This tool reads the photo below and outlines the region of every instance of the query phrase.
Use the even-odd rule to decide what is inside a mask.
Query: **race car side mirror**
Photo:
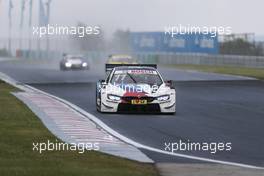
[[[99,81],[101,85],[101,88],[105,89],[107,84],[105,80],[101,80]]]
[[[168,86],[172,88],[174,88],[172,80],[166,80],[165,82],[166,86]]]
[[[100,80],[100,82],[102,85],[106,85],[107,84],[105,80]]]

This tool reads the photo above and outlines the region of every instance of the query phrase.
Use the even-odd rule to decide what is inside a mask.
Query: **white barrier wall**
[[[174,64],[188,64],[205,65],[209,65],[228,66],[248,67],[259,68],[264,68],[264,57],[262,56],[248,56],[226,55],[211,55],[189,54],[162,54],[158,53],[160,54],[137,54],[136,57],[142,62],[146,63],[150,63],[167,64],[165,65]]]

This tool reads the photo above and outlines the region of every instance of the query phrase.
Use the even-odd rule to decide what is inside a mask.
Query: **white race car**
[[[118,112],[133,113],[137,112],[144,113],[163,113],[174,114],[176,111],[176,91],[172,84],[172,81],[164,81],[159,73],[156,68],[158,66],[151,64],[135,65],[123,64],[119,65],[113,64],[106,64],[106,72],[110,72],[109,73],[106,80],[102,80],[97,82],[96,91],[96,107],[99,112]]]
[[[64,56],[62,60],[60,62],[60,69],[63,70],[74,70],[72,69],[81,70],[87,70],[89,69],[89,65],[85,58],[83,56],[79,55],[68,55],[64,54]]]

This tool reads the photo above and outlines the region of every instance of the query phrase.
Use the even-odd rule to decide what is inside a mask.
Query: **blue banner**
[[[192,53],[201,53],[214,54],[218,54],[219,50],[218,37],[212,37],[211,34],[179,34],[172,37],[169,35],[165,35],[165,33],[161,32],[133,32],[135,33],[131,33],[131,43],[132,49],[136,52],[159,52]]]

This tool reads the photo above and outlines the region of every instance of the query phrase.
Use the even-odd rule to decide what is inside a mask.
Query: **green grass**
[[[170,67],[187,70],[193,70],[205,72],[219,73],[224,74],[229,74],[233,75],[246,76],[264,80],[264,69],[258,68],[246,68],[242,67],[224,66],[217,66],[199,65],[168,65],[168,67]]]
[[[16,91],[16,89],[0,81],[0,175],[3,176],[60,176],[105,176],[154,176],[158,175],[157,171],[153,165],[139,163],[103,154],[93,151],[88,151],[83,154],[79,154],[75,151],[47,151],[41,154],[37,153],[36,151],[32,151],[33,146],[32,142],[45,142],[48,140],[54,141],[59,140],[47,130],[40,121],[26,106],[10,93],[12,91]]]

